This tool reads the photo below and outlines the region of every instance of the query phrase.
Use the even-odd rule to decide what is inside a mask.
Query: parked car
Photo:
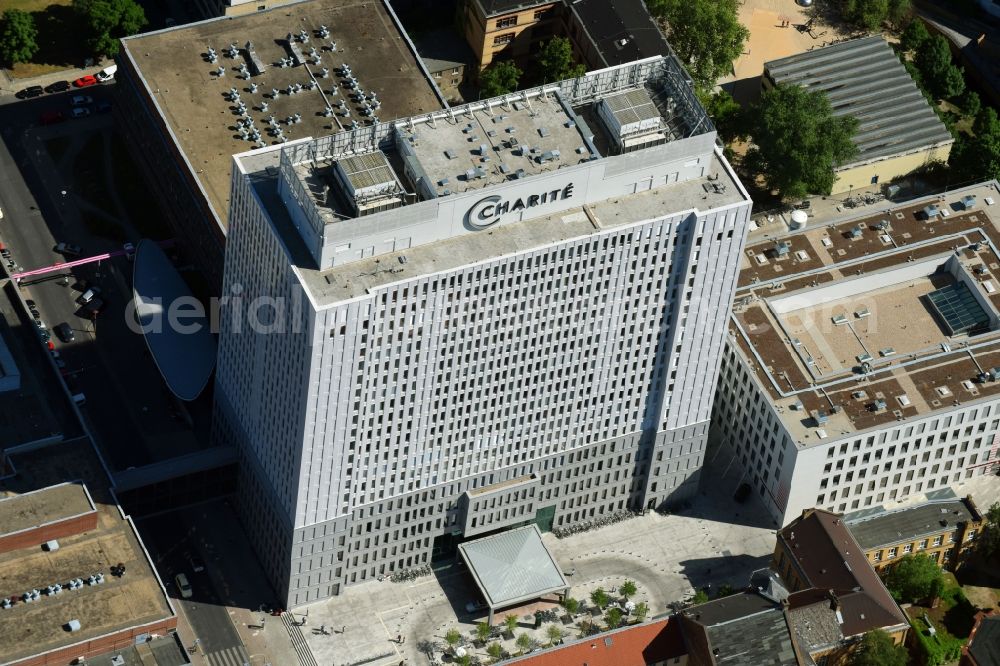
[[[77,79],[73,83],[74,86],[80,88],[95,85],[100,82],[95,76],[91,75],[86,75]]]
[[[87,117],[91,115],[90,109],[83,107],[74,107],[72,110],[72,118],[83,118]]]
[[[135,252],[135,245],[130,242],[125,242],[123,248],[125,254],[129,261],[133,260]]]
[[[54,93],[63,92],[71,88],[71,84],[67,81],[57,81],[45,87],[45,91],[50,93]]]
[[[44,89],[38,85],[34,85],[19,91],[14,95],[19,99],[30,99],[44,94]]]
[[[78,304],[84,305],[90,302],[97,296],[102,292],[99,287],[94,286],[87,289],[81,295],[77,300]]]
[[[63,113],[58,111],[48,111],[43,113],[39,117],[41,124],[46,125],[56,124],[65,120],[65,117]]]
[[[183,598],[188,599],[193,596],[193,590],[185,574],[184,573],[180,573],[175,576],[175,582],[182,597]]]
[[[188,557],[188,561],[194,573],[199,573],[205,571],[205,564],[203,560],[196,554],[190,554]]]
[[[76,106],[88,105],[93,103],[93,98],[88,95],[75,95],[70,99],[71,105]]]
[[[96,78],[101,82],[108,82],[114,79],[115,75],[117,71],[117,65],[113,64],[103,69],[96,74]]]
[[[54,331],[60,340],[66,344],[75,340],[75,332],[65,321],[55,326]]]
[[[81,253],[81,249],[79,245],[62,242],[60,242],[54,246],[53,251],[68,256],[79,256]]]

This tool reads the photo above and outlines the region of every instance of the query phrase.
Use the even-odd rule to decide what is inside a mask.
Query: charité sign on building
[[[489,227],[500,221],[504,215],[510,214],[543,205],[572,198],[574,193],[574,183],[569,183],[563,187],[540,193],[510,199],[506,199],[499,195],[490,195],[479,200],[470,208],[466,216],[469,226],[480,229]]]

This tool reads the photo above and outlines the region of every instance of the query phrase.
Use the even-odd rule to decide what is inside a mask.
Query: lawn
[[[916,605],[911,606],[907,611],[917,640],[918,651],[922,653],[919,660],[927,666],[936,666],[958,658],[960,649],[966,642],[974,623],[974,617],[977,610],[968,600],[951,574],[946,574],[945,590],[937,607],[933,608]],[[931,635],[925,617],[930,619],[936,631],[936,635]]]
[[[33,14],[38,32],[38,41],[39,49],[32,63],[19,63],[9,70],[13,78],[29,78],[73,67],[82,67],[87,54],[81,38],[85,31],[85,27],[79,16],[71,9],[71,0],[0,0],[0,14],[8,9],[19,9]]]

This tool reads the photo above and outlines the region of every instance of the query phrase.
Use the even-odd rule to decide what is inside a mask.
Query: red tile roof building
[[[687,652],[678,621],[661,618],[647,623],[603,633],[553,649],[515,659],[507,662],[519,666],[662,666],[687,663]]]

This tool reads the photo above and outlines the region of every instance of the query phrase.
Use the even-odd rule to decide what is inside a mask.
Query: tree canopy
[[[666,21],[668,26],[668,40],[696,84],[699,88],[710,89],[719,78],[732,72],[732,62],[743,53],[744,44],[749,36],[749,30],[740,23],[738,16],[739,0],[648,0],[647,5],[653,15]]]
[[[865,633],[859,644],[850,655],[848,662],[850,666],[907,666],[908,660],[908,654],[905,647],[894,644],[889,634],[879,628]]]
[[[520,79],[523,73],[512,61],[499,61],[491,64],[479,74],[479,84],[482,97],[487,98],[506,94],[516,90]]]
[[[37,40],[37,29],[32,15],[24,11],[16,9],[7,9],[0,18],[0,61],[9,65],[21,62],[28,62],[34,56],[38,49]]]
[[[749,112],[749,127],[753,145],[747,153],[744,163],[749,170],[762,176],[769,187],[788,197],[798,198],[810,193],[829,194],[835,181],[834,167],[845,163],[858,152],[851,139],[857,129],[858,121],[852,116],[835,117],[829,102],[821,91],[809,91],[799,86],[778,86],[765,92]]]
[[[983,533],[978,538],[977,551],[987,560],[1000,555],[1000,503],[994,503],[988,511],[986,515],[986,520]],[[1000,158],[994,165],[1000,169]],[[994,111],[993,118],[995,124],[996,122],[996,115]]]
[[[911,10],[910,0],[842,0],[842,15],[845,20],[862,29],[873,32],[879,30],[883,23],[887,22],[896,25],[901,25],[910,14]]]
[[[718,131],[720,138],[726,143],[730,143],[739,138],[745,131],[743,110],[730,93],[724,90],[719,90],[709,94],[699,90],[699,99]]]
[[[952,148],[949,159],[949,164],[960,181],[985,180],[1000,178],[1000,121],[995,110],[991,107],[983,107],[978,114],[972,128],[974,136],[970,137],[964,134],[960,134]],[[988,528],[981,539],[995,539],[992,554],[1000,553],[1000,508],[997,508],[996,518],[992,523],[992,529]],[[980,552],[989,547],[982,540],[979,546]]]
[[[923,20],[915,17],[906,27],[903,31],[900,37],[900,46],[903,51],[908,52],[917,52],[921,47],[930,37],[930,35]]]
[[[902,602],[916,602],[921,600],[930,599],[940,595],[943,589],[944,583],[943,575],[936,561],[925,554],[907,554],[898,560],[888,571],[885,576],[885,585],[895,599]]]
[[[946,38],[940,35],[934,35],[925,40],[916,52],[914,61],[921,73],[923,82],[928,91],[939,99],[947,99],[961,94],[965,88],[965,83],[962,70],[953,64],[949,43]]]
[[[538,66],[539,78],[544,82],[550,82],[579,77],[585,72],[585,66],[575,63],[572,45],[568,39],[561,37],[553,37],[545,43],[538,54],[536,62]]]
[[[73,0],[73,8],[82,15],[89,31],[87,45],[95,55],[115,55],[119,48],[119,39],[136,33],[148,24],[143,8],[133,0]]]

